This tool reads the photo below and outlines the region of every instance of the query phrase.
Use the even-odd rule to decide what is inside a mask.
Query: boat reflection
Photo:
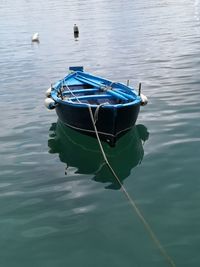
[[[62,162],[66,163],[66,175],[68,166],[77,168],[76,173],[85,174],[94,174],[93,180],[103,183],[110,183],[104,187],[106,188],[113,189],[119,189],[120,185],[113,176],[104,162],[97,140],[95,138],[83,135],[65,126],[59,119],[58,122],[52,124],[49,130],[49,136],[48,145],[50,149],[48,153],[58,153],[61,161]],[[132,169],[136,166],[141,163],[144,155],[143,144],[150,137],[146,127],[140,124],[136,126],[119,140],[115,148],[111,148],[107,143],[102,143],[105,152],[109,162],[120,179],[121,182],[129,176]]]

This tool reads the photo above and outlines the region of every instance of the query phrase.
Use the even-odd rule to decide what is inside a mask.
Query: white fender
[[[143,106],[147,104],[148,103],[148,99],[145,95],[141,94],[140,93],[141,101],[141,105]]]
[[[46,107],[47,108],[51,110],[54,109],[56,104],[54,100],[50,98],[46,98],[44,102],[44,103]]]
[[[51,88],[48,88],[46,91],[45,95],[47,96],[45,97],[50,97],[51,95]]]

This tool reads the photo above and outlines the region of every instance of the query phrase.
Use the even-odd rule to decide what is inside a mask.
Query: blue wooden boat
[[[98,133],[101,140],[108,142],[112,146],[114,146],[117,140],[134,126],[140,110],[140,106],[145,103],[146,99],[139,94],[132,88],[121,83],[115,82],[99,77],[90,74],[83,71],[83,67],[69,67],[70,73],[63,79],[51,86],[46,93],[47,97],[45,101],[46,108],[55,109],[60,120],[67,126],[85,134],[94,136],[96,135],[89,108],[90,106]]]

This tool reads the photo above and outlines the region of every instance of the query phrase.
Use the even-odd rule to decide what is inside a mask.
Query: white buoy
[[[47,96],[45,97],[50,97],[51,95],[51,87],[47,89],[45,95]]]
[[[34,33],[32,37],[32,42],[39,42],[39,33]]]
[[[142,106],[146,105],[148,103],[148,99],[145,95],[141,94],[140,93],[141,101],[142,99],[141,104]]]
[[[44,103],[47,109],[48,108],[50,110],[54,109],[56,105],[55,101],[54,100],[50,98],[46,98],[44,102]]]

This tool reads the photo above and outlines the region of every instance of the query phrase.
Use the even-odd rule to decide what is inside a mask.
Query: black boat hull
[[[114,108],[103,106],[98,108],[91,106],[92,111],[99,137],[102,141],[106,141],[108,143],[112,146],[115,146],[116,141],[123,135],[128,131],[135,125],[140,109],[140,103],[135,105],[130,105]],[[92,136],[96,136],[96,135],[90,114],[88,106],[82,106],[61,104],[56,107],[56,111],[59,118],[65,125],[78,131],[85,134]]]

